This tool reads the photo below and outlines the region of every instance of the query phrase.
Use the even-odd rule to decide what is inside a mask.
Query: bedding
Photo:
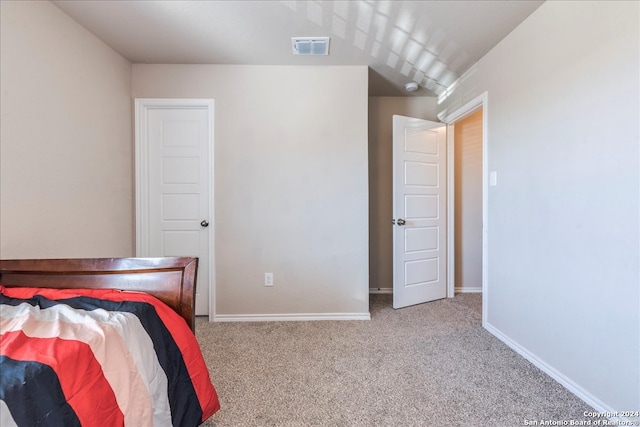
[[[195,336],[186,321],[161,301],[145,293],[104,289],[56,289],[0,286],[0,424],[4,427],[13,425],[24,426],[47,425],[72,426],[197,426],[221,407]]]

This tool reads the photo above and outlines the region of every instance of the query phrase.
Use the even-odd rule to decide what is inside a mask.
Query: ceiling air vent
[[[292,37],[292,49],[294,55],[329,55],[329,49],[330,37]]]

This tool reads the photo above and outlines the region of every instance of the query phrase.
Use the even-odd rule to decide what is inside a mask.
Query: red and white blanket
[[[0,286],[0,426],[58,425],[63,426],[197,426],[220,408],[217,395],[195,337],[185,321],[165,304],[148,294],[110,290],[87,290],[27,288],[7,288]]]

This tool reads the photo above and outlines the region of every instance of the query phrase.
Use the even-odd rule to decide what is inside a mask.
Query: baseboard
[[[477,287],[456,287],[454,290],[455,293],[482,293],[482,287],[481,286]],[[393,294],[393,288],[369,288],[369,294]]]
[[[523,347],[505,335],[500,331],[487,322],[484,326],[487,331],[496,337],[516,352],[563,386],[598,412],[603,413],[616,413],[616,411],[594,396],[588,391],[574,382],[563,374]]]
[[[369,293],[372,294],[393,294],[393,288],[369,288]]]
[[[306,313],[284,314],[251,314],[229,315],[215,315],[213,321],[216,322],[253,322],[276,321],[309,321],[332,320],[371,320],[370,312],[365,313]]]
[[[481,285],[478,287],[455,287],[454,290],[455,293],[482,293],[483,290]]]

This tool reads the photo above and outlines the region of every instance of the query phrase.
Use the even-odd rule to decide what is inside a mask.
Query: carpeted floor
[[[398,310],[391,309],[391,295],[372,295],[370,303],[371,321],[260,322],[250,323],[210,323],[200,317],[197,321],[197,335],[223,408],[203,425],[220,427],[231,426],[499,426],[511,427],[527,425],[524,420],[568,420],[589,420],[582,415],[591,408],[481,327],[481,294],[461,294],[453,298]]]

